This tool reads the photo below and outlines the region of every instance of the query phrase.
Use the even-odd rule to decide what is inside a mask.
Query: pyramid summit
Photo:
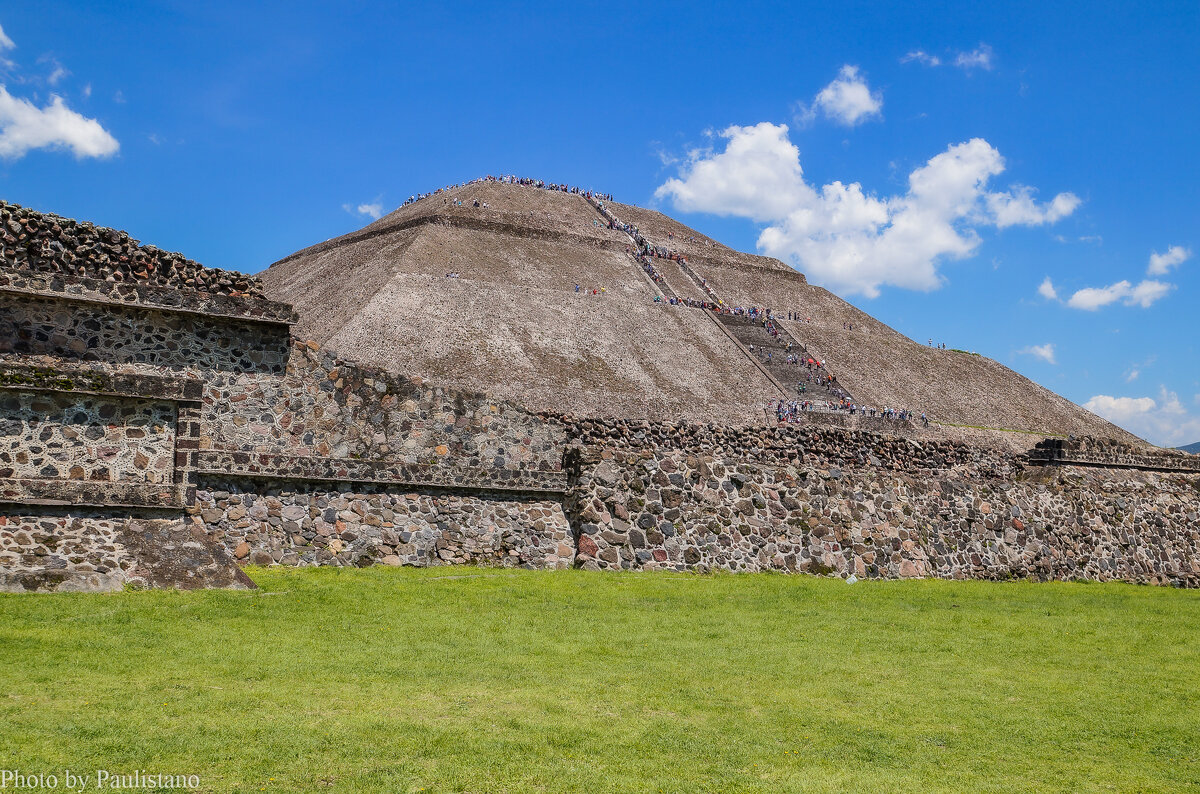
[[[799,412],[839,415],[852,423],[864,415],[927,416],[934,431],[1013,444],[1012,430],[1049,435],[1087,435],[1134,441],[1128,433],[996,362],[971,353],[919,344],[818,286],[779,260],[736,251],[659,212],[622,203],[577,188],[510,177],[487,177],[408,200],[402,207],[357,231],[299,251],[273,264],[261,274],[267,295],[296,307],[301,334],[359,361],[458,388],[481,389],[533,409],[590,416],[755,425]]]

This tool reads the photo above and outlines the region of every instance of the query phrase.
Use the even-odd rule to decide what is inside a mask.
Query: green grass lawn
[[[1176,791],[1200,788],[1200,593],[1136,586],[923,581],[847,583],[803,576],[548,573],[461,568],[372,570],[251,570],[260,592],[131,592],[109,595],[0,596],[0,767],[45,772],[109,770],[199,774],[202,791],[340,792],[547,791]]]

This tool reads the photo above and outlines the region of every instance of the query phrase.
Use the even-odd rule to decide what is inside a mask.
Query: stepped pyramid
[[[989,358],[920,345],[818,286],[779,260],[738,252],[658,212],[570,192],[482,180],[419,198],[356,232],[302,250],[275,263],[260,274],[268,297],[293,304],[300,317],[298,333],[353,359],[456,388],[486,391],[533,409],[591,416],[662,419],[744,425],[774,421],[766,403],[827,395],[813,387],[800,394],[801,374],[783,364],[787,343],[824,364],[841,392],[859,404],[924,412],[945,431],[999,438],[1012,433],[948,429],[952,425],[1133,440],[1131,435]],[[727,306],[772,308],[778,336],[767,335],[759,323],[670,302],[671,298],[709,302],[716,296]],[[609,226],[610,217],[635,227],[645,243],[676,258],[652,257],[648,268],[629,252],[639,247],[627,232]]]

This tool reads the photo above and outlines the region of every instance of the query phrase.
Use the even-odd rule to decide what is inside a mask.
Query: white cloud
[[[709,150],[692,150],[681,170],[681,178],[671,178],[656,190],[656,198],[671,197],[675,206],[682,211],[741,216],[758,221],[775,220],[786,216],[792,207],[809,199],[812,190],[804,183],[798,149],[787,137],[788,127],[764,122],[754,126],[731,126],[718,134],[727,141],[724,153],[714,154]]]
[[[1143,361],[1134,363],[1126,373],[1125,380],[1128,384],[1137,380],[1143,370],[1152,366],[1157,361],[1157,355],[1151,355]]]
[[[1121,300],[1126,305],[1147,308],[1170,292],[1174,288],[1173,284],[1152,280],[1144,280],[1133,286],[1127,279],[1104,287],[1091,287],[1078,290],[1067,301],[1068,306],[1082,310],[1093,311]]]
[[[719,134],[726,140],[725,151],[692,150],[678,177],[670,179],[656,190],[657,199],[669,198],[680,211],[742,216],[767,225],[758,239],[759,250],[793,264],[812,280],[843,292],[875,297],[883,284],[930,291],[943,283],[937,269],[942,260],[971,256],[981,242],[975,226],[1049,223],[1073,209],[1074,202],[1056,199],[1047,206],[1035,207],[1036,217],[1015,217],[1009,210],[1010,200],[991,201],[986,183],[1004,170],[1004,159],[988,142],[978,138],[950,147],[910,173],[907,193],[885,197],[871,195],[858,183],[833,182],[818,189],[805,181],[797,147],[787,138],[788,127],[765,122],[751,127],[731,126]]]
[[[1054,286],[1050,277],[1048,275],[1039,286],[1037,291],[1039,295],[1049,300],[1057,300],[1058,296],[1057,291]]]
[[[1166,295],[1174,288],[1173,284],[1152,280],[1143,280],[1133,288],[1129,296],[1125,301],[1126,305],[1136,305],[1142,308],[1149,308],[1152,304]]]
[[[0,157],[17,160],[32,149],[69,149],[77,158],[90,157],[106,157],[116,153],[120,147],[118,141],[95,120],[87,118],[69,109],[61,96],[52,94],[48,105],[39,109],[30,101],[12,96],[4,86],[0,85]]]
[[[1129,281],[1123,280],[1109,286],[1097,288],[1084,288],[1077,291],[1068,299],[1067,304],[1073,308],[1090,311],[1094,311],[1129,296],[1131,292],[1131,285]]]
[[[917,62],[928,67],[936,67],[941,65],[941,59],[937,56],[929,54],[922,50],[915,50],[908,53],[900,59],[900,63]]]
[[[9,37],[5,33],[1,25],[0,28],[0,51],[16,48],[15,42]]]
[[[82,94],[85,99],[90,98],[92,91],[92,83],[86,83],[82,90]]]
[[[883,105],[881,92],[872,92],[865,80],[860,74],[857,66],[846,65],[841,68],[837,77],[817,94],[807,114],[809,118],[819,110],[828,118],[846,126],[852,127],[873,117],[880,117]]]
[[[1114,397],[1106,395],[1094,396],[1084,404],[1085,408],[1135,434],[1161,446],[1170,447],[1191,443],[1200,440],[1200,417],[1190,415],[1180,401],[1176,393],[1169,391],[1163,385],[1157,401],[1150,397]]]
[[[1036,226],[1055,222],[1071,214],[1082,202],[1074,193],[1067,192],[1058,194],[1047,204],[1038,205],[1033,198],[1034,189],[1027,186],[1015,185],[1011,191],[989,194],[986,199],[989,210],[994,218],[995,224],[1000,228],[1016,225]]]
[[[981,68],[985,70],[991,70],[993,67],[993,50],[989,45],[982,43],[975,50],[968,52],[959,52],[954,61],[955,66],[968,70],[976,68]]]
[[[50,67],[50,71],[45,81],[51,86],[55,86],[65,78],[71,74],[53,55],[47,54],[36,59],[38,64]]]
[[[1148,308],[1175,289],[1174,284],[1154,279],[1144,279],[1135,285],[1126,279],[1103,287],[1088,287],[1077,290],[1066,302],[1070,307],[1087,311],[1094,311],[1120,301],[1125,305]],[[1162,254],[1152,251],[1147,272],[1151,275],[1162,275],[1191,257],[1191,251],[1180,246],[1173,246]],[[1043,290],[1049,284],[1049,277],[1038,290],[1044,297],[1053,298]],[[1128,380],[1136,379],[1140,371],[1135,368]],[[1053,285],[1047,288],[1053,293]]]
[[[959,51],[948,63],[967,71],[978,68],[989,71],[994,67],[994,52],[991,46],[982,42],[976,49],[969,51]],[[900,63],[916,62],[929,67],[940,67],[944,61],[939,57],[918,49],[909,52],[900,59]]]
[[[368,203],[362,203],[355,205],[347,203],[341,206],[347,212],[353,215],[357,215],[377,220],[383,215],[384,211],[383,204],[379,201]]]
[[[655,150],[655,154],[659,159],[662,166],[667,167],[674,165],[680,162],[680,158],[669,152],[656,142],[654,142]]]
[[[1141,415],[1153,410],[1157,407],[1156,401],[1150,397],[1133,398],[1127,397],[1113,397],[1105,395],[1097,395],[1088,400],[1083,406],[1088,410],[1111,421],[1118,422],[1128,421],[1132,417]]]
[[[1030,355],[1041,359],[1050,364],[1056,364],[1055,353],[1055,347],[1053,343],[1048,343],[1041,345],[1035,345],[1029,346],[1019,351],[1021,354]]]
[[[1189,259],[1192,254],[1191,250],[1177,245],[1170,247],[1163,255],[1152,251],[1147,271],[1148,275],[1166,275],[1171,268],[1175,267]]]

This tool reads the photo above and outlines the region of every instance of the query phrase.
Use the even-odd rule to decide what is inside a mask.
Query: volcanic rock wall
[[[560,501],[567,483],[561,468],[563,430],[510,404],[356,366],[290,336],[291,308],[262,298],[256,278],[207,270],[129,240],[127,235],[3,205],[6,268],[0,269],[0,590],[111,589],[133,584],[160,586],[250,586],[234,560],[291,564],[435,564],[463,562],[569,567],[575,554]]]
[[[163,251],[153,246],[143,246],[124,232],[37,211],[0,201],[0,255],[6,265],[48,274],[53,273],[93,278],[110,283],[126,282],[162,286],[171,289],[188,288],[216,295],[244,295],[262,297],[261,285],[257,280],[240,273],[205,267],[177,253]]]
[[[1030,458],[954,444],[924,444],[865,433],[810,429],[768,430],[749,440],[746,433],[678,432],[678,428],[599,428],[591,421],[590,437],[606,437],[603,443],[578,448],[568,513],[577,529],[577,564],[592,569],[794,571],[877,578],[915,577],[1005,579],[1011,578],[1114,580],[1194,586],[1200,583],[1200,476],[1170,470],[1170,456],[1155,462],[1156,471],[1031,465]],[[796,448],[780,447],[781,434],[793,437]]]
[[[238,559],[261,565],[413,565],[464,564],[514,566],[555,569],[570,567],[574,559],[574,540],[564,512],[556,501],[513,499],[510,493],[477,491],[471,493],[418,491],[403,493],[388,485],[362,484],[341,488],[335,485],[294,482],[263,485],[213,479],[198,492],[194,511],[211,537],[222,542]]]

